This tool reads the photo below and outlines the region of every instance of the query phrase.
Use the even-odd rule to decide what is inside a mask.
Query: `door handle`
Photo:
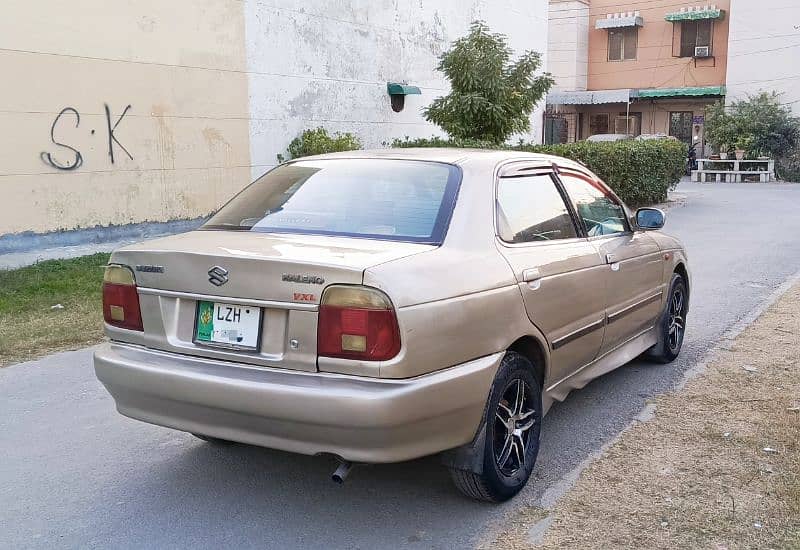
[[[619,271],[620,267],[620,263],[616,260],[615,254],[606,254],[606,263],[609,264],[612,271]]]
[[[523,270],[522,277],[524,282],[531,282],[541,278],[540,272],[538,268],[531,268]]]
[[[523,282],[528,283],[528,285],[531,289],[536,290],[540,287],[541,281],[541,274],[538,268],[529,268],[531,269],[526,269],[522,272],[522,276]]]

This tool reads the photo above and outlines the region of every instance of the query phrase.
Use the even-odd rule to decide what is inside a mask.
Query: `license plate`
[[[258,349],[261,324],[261,309],[258,307],[206,301],[198,301],[195,332],[195,343],[240,349],[254,350]]]

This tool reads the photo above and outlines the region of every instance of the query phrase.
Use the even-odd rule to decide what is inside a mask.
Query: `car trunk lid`
[[[112,338],[163,350],[218,359],[227,359],[258,366],[316,371],[316,338],[317,310],[322,291],[328,284],[362,284],[364,269],[375,265],[432,249],[433,245],[314,235],[266,234],[248,231],[197,230],[193,232],[132,245],[114,253],[110,262],[126,265],[135,271],[145,332],[141,333],[106,327]],[[241,316],[260,310],[260,321],[250,319],[260,334],[252,342],[254,349],[246,349],[242,346],[198,341],[198,313],[203,303],[233,305]]]

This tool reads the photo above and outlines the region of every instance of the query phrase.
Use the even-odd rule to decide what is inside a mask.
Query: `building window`
[[[695,57],[695,47],[709,47],[709,55],[711,54],[713,23],[711,19],[706,20],[688,21],[681,22],[681,38],[680,57]]]
[[[608,113],[602,113],[598,114],[590,114],[590,135],[603,134],[609,134],[609,119],[610,117]]]
[[[637,56],[638,27],[631,27],[627,28],[610,29],[608,35],[608,61],[614,61],[635,60]]]
[[[689,111],[690,112],[670,112],[669,135],[674,137],[687,144],[692,145],[692,134],[693,112]]]
[[[641,134],[642,120],[642,112],[631,112],[628,114],[625,112],[620,112],[618,116],[615,117],[614,124],[615,124],[614,133],[619,134],[626,134],[634,136],[638,136]]]

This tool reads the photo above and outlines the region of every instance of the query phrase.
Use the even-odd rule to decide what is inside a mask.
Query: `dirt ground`
[[[706,548],[716,550],[746,548],[800,549],[800,284],[789,291],[744,332],[718,352],[704,371],[675,393],[654,399],[655,413],[651,419],[636,423],[619,437],[581,475],[575,486],[550,510],[531,508],[519,512],[510,530],[501,534],[492,546],[499,548]]]

